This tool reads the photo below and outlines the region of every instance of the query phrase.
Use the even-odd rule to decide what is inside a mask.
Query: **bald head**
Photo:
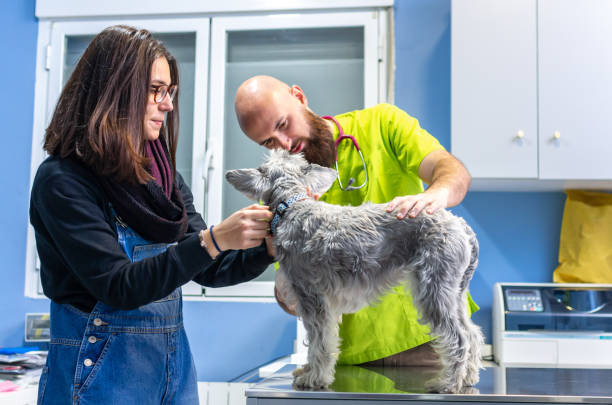
[[[251,125],[252,121],[263,113],[270,113],[270,111],[266,111],[266,107],[279,102],[291,95],[291,87],[285,83],[271,76],[259,75],[250,78],[241,84],[236,92],[235,101],[235,110],[240,127],[248,136],[248,129]]]
[[[235,102],[235,109],[239,124],[243,132],[252,140],[260,145],[270,149],[282,148],[292,153],[298,153],[303,152],[308,161],[320,164],[328,164],[333,157],[335,149],[330,128],[333,124],[322,119],[309,109],[307,99],[302,89],[296,85],[291,86],[273,77],[260,75],[252,77],[240,85],[236,93]]]

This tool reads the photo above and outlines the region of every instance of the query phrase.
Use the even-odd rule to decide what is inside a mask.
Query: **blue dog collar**
[[[284,214],[285,210],[287,209],[296,202],[308,198],[307,194],[301,193],[302,194],[297,194],[293,196],[286,201],[280,202],[276,208],[274,216],[270,224],[270,232],[273,236],[276,232],[276,228],[281,219]]]

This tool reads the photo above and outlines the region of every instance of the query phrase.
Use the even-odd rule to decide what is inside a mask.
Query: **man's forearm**
[[[441,192],[445,189],[448,193],[447,200],[447,207],[452,207],[457,205],[462,202],[468,190],[471,180],[470,174],[460,161],[453,157],[449,156],[441,159],[437,162],[433,170],[432,181],[426,192]]]

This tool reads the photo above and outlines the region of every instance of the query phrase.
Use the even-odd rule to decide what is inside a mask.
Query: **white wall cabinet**
[[[612,145],[612,117],[611,111],[612,77],[612,2],[601,0],[580,1],[576,0],[452,0],[452,38],[451,136],[452,152],[465,163],[473,178],[474,189],[497,190],[557,190],[565,188],[612,188],[612,165],[608,156]]]
[[[540,179],[612,179],[612,162],[609,154],[612,149],[612,3],[608,0],[538,0],[539,115]]]
[[[537,105],[536,20],[535,0],[455,0],[452,4],[452,33],[451,37],[452,57],[451,121],[452,137],[451,151],[465,163],[474,178],[537,178]],[[518,136],[520,130],[523,137]]]

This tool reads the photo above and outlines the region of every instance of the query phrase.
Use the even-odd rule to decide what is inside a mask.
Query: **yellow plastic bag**
[[[559,258],[560,264],[554,272],[553,277],[553,282],[572,283],[612,283],[612,194],[607,193],[572,190],[566,190],[567,197],[564,210],[560,241]]]

